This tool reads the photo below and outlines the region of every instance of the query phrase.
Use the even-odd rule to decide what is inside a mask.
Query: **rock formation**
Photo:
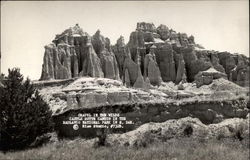
[[[81,76],[102,77],[119,80],[120,79],[128,86],[136,86],[140,88],[144,84],[138,84],[139,82],[144,83],[146,79],[153,85],[159,85],[161,81],[167,82],[171,81],[177,84],[181,82],[190,82],[197,81],[197,77],[201,77],[202,73],[212,67],[223,75],[227,74],[227,79],[242,86],[249,86],[249,58],[239,54],[232,54],[228,52],[221,52],[210,50],[206,50],[200,45],[195,43],[194,35],[189,36],[185,33],[180,33],[173,30],[162,24],[157,27],[152,23],[141,22],[137,23],[136,30],[130,33],[129,41],[126,45],[122,36],[119,38],[114,46],[110,45],[110,40],[101,35],[99,30],[92,36],[85,32],[77,25],[66,30],[62,33],[56,36],[50,45],[45,45],[45,50],[42,69],[41,80],[58,79],[67,79]],[[203,84],[208,84],[204,82]]]
[[[138,74],[138,67],[136,63],[131,59],[130,58],[129,56],[126,56],[124,63],[123,69],[125,69],[123,70],[126,71],[127,69],[128,73],[131,86],[133,86],[137,78]],[[124,76],[125,74],[125,73],[124,71]],[[126,76],[125,79],[127,78]]]
[[[83,61],[82,67],[82,71],[78,74],[80,74],[80,76],[85,76],[98,77],[102,77],[104,76],[101,68],[101,64],[100,60],[97,55],[96,55],[92,45],[89,44],[86,49],[86,52],[85,57]]]
[[[205,71],[200,71],[197,75],[196,73],[195,80],[196,86],[199,87],[203,85],[207,85],[212,83],[213,79],[217,79],[222,78],[227,79],[227,75],[224,73],[218,71],[212,67],[210,68],[209,69]]]
[[[175,61],[178,62],[176,66],[177,69],[176,73],[176,77],[175,81],[177,84],[182,81],[182,82],[186,82],[186,75],[185,62],[183,58],[182,54],[175,54]]]
[[[145,83],[142,75],[141,72],[139,65],[138,64],[137,72],[138,74],[135,82],[133,86],[133,87],[138,88],[144,88],[146,84]]]
[[[157,62],[158,62],[161,73],[161,74],[163,81],[175,81],[176,77],[176,70],[174,58],[174,52],[171,45],[168,43],[166,43],[162,45],[157,49],[157,54],[156,52],[157,58]]]
[[[135,147],[146,146],[148,142],[155,143],[165,141],[170,141],[173,139],[183,140],[188,137],[191,137],[196,140],[206,139],[207,140],[213,140],[218,139],[217,140],[229,138],[233,140],[239,140],[244,143],[248,144],[249,138],[249,134],[248,119],[243,119],[237,118],[227,119],[217,124],[213,124],[207,125],[203,124],[198,118],[185,117],[185,118],[169,120],[161,123],[157,123],[151,122],[143,125],[139,127],[132,131],[126,133],[120,134],[112,134],[108,135],[106,139],[106,143],[110,145],[121,146],[131,146]],[[240,134],[240,136],[236,136]]]
[[[158,27],[157,28],[157,33],[161,36],[159,37],[163,40],[167,40],[170,36],[169,28],[165,25],[162,25],[162,24]]]
[[[124,79],[124,83],[126,87],[130,87],[131,85],[130,79],[128,71],[128,69],[125,70]]]
[[[150,53],[145,56],[144,65],[144,74],[145,80],[147,76],[148,77],[151,83],[151,84],[156,85],[160,85],[162,80],[161,78],[160,71],[156,62],[155,54],[154,53],[154,49],[156,49],[156,45],[155,47],[154,45],[150,47]]]
[[[225,73],[218,72],[213,67],[206,71],[202,71],[201,76],[213,76],[214,81],[209,85],[198,88],[194,85],[190,83],[181,83],[177,86],[172,83],[163,83],[160,87],[151,86],[148,76],[145,81],[140,71],[139,65],[135,63],[137,74],[134,84],[130,83],[130,77],[128,68],[125,69],[125,85],[137,88],[124,87],[121,81],[104,78],[82,77],[82,78],[52,81],[38,81],[35,83],[40,93],[51,108],[57,128],[55,129],[63,136],[72,137],[76,136],[91,137],[95,136],[96,129],[86,129],[82,128],[78,131],[72,130],[72,125],[63,125],[63,121],[71,117],[75,117],[80,113],[120,113],[121,117],[127,117],[127,120],[132,120],[135,124],[131,126],[124,126],[124,132],[135,129],[139,126],[151,122],[164,122],[171,119],[178,119],[188,117],[198,118],[204,124],[218,123],[229,118],[242,118],[246,119],[249,112],[249,98],[247,89],[239,86],[223,78],[215,79],[223,75],[227,78]]]
[[[45,46],[45,50],[44,59],[42,70],[41,80],[56,79],[68,79],[74,77],[81,76],[104,77],[103,72],[101,68],[100,61],[96,54],[94,50],[91,41],[91,37],[87,33],[82,31],[78,24],[72,28],[66,30],[61,34],[56,36],[56,37],[50,45]]]
[[[119,70],[116,59],[114,54],[111,50],[110,41],[108,38],[103,38],[105,37],[101,35],[99,29],[92,38],[92,43],[95,50],[97,54],[101,61],[101,67],[104,73],[104,77],[106,78],[115,79],[119,79]]]
[[[122,36],[121,35],[119,39],[118,39],[116,44],[114,44],[116,45],[112,47],[112,49],[115,55],[117,62],[119,68],[120,78],[122,78],[122,74],[120,74],[124,72],[123,69],[124,63],[126,56],[128,53],[128,49],[127,49],[124,41],[124,37]]]

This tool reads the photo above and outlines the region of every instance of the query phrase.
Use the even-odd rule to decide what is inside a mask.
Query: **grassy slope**
[[[190,138],[186,138],[184,139],[173,139],[168,141],[164,143],[159,143],[149,144],[148,147],[135,148],[123,147],[111,146],[113,147],[105,147],[95,148],[87,145],[87,143],[82,143],[82,140],[74,141],[68,141],[66,140],[58,142],[54,144],[48,144],[42,147],[34,149],[24,150],[26,151],[11,152],[4,154],[0,152],[0,159],[41,159],[62,160],[66,160],[73,159],[71,160],[83,159],[90,160],[94,159],[117,160],[149,160],[153,159],[178,160],[249,160],[249,146],[240,142],[236,140],[227,140],[221,141],[215,140],[211,140],[207,142],[195,140]]]

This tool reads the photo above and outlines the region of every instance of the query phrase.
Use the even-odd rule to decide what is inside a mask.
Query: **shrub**
[[[98,139],[98,140],[94,145],[95,147],[108,146],[110,145],[106,142],[107,135],[108,135],[110,131],[111,130],[102,128],[98,130],[97,129],[96,135]]]
[[[2,82],[3,86],[0,86],[0,150],[22,149],[28,146],[39,136],[52,130],[53,126],[51,117],[52,113],[47,105],[37,91],[33,86],[28,78],[24,81],[19,69],[15,68],[7,72],[9,72],[8,76],[4,78]]]

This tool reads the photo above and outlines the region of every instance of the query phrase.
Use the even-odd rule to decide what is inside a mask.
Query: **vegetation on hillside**
[[[52,130],[52,125],[51,112],[48,105],[44,102],[42,98],[37,91],[33,86],[28,78],[24,82],[23,76],[18,68],[15,68],[8,71],[8,76],[4,77],[2,81],[2,85],[0,87],[0,150],[22,149],[28,146],[39,136]]]
[[[10,152],[4,155],[0,151],[0,159],[19,159],[32,160],[39,159],[67,160],[71,159],[78,160],[78,159],[91,160],[99,159],[106,160],[170,160],[238,160],[249,160],[249,147],[237,140],[231,139],[218,140],[202,141],[196,139],[190,138],[183,138],[181,139],[172,139],[166,142],[153,143],[145,147],[138,147],[114,146],[107,147],[105,146],[96,148],[91,146],[91,145],[82,139],[78,139],[73,141],[65,140],[54,143],[44,145],[43,147],[17,152]]]

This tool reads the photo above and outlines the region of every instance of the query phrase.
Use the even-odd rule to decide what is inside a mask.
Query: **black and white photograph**
[[[8,1],[1,1],[0,90],[0,160],[249,160],[250,156],[249,123],[250,110],[249,95],[249,74],[250,70],[249,55],[249,0],[222,0],[144,1]]]

